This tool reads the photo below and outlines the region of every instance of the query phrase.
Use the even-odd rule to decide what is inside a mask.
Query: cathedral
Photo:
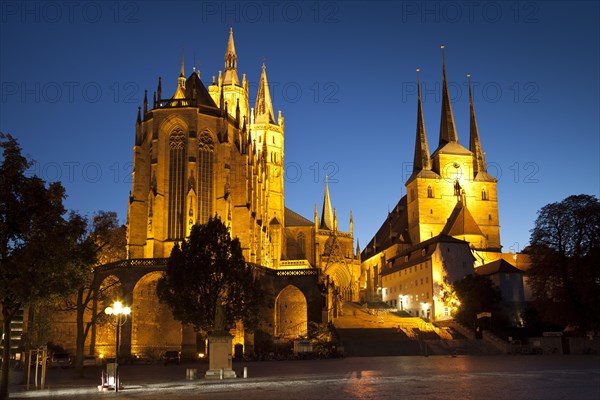
[[[332,206],[329,188],[325,181],[322,210],[310,220],[287,208],[284,195],[285,123],[281,111],[274,113],[268,82],[266,66],[262,65],[255,105],[249,104],[248,78],[238,73],[238,63],[233,33],[230,29],[224,57],[224,70],[213,76],[208,88],[202,81],[200,71],[195,69],[186,77],[183,56],[173,95],[165,95],[161,77],[149,103],[147,91],[137,116],[133,154],[133,176],[127,216],[127,259],[98,268],[97,275],[106,280],[113,276],[120,282],[122,296],[132,307],[131,320],[123,329],[125,353],[141,354],[151,348],[193,350],[193,333],[174,320],[165,305],[159,303],[155,293],[156,283],[175,243],[187,238],[193,225],[205,223],[211,216],[218,216],[230,230],[231,236],[240,240],[245,260],[254,265],[261,282],[273,295],[274,303],[268,306],[259,330],[269,337],[295,337],[306,335],[308,322],[330,322],[340,310],[342,301],[357,301],[365,280],[361,275],[360,255],[354,248],[352,212],[349,232],[339,231],[337,212]],[[95,348],[105,348],[109,353],[112,334],[99,328],[95,338]],[[249,335],[238,326],[234,343],[247,344]]]
[[[441,115],[438,146],[431,154],[429,150],[422,104],[420,82],[417,75],[418,96],[413,168],[411,175],[405,184],[407,194],[400,199],[362,253],[361,258],[367,284],[366,295],[368,300],[382,300],[392,307],[426,319],[441,319],[450,318],[459,301],[451,296],[451,284],[467,275],[483,271],[494,274],[493,268],[478,268],[498,260],[512,261],[515,255],[501,251],[498,209],[497,180],[487,172],[485,156],[481,143],[475,113],[471,88],[469,80],[470,134],[468,149],[459,143],[449,95],[444,55],[442,45],[442,92]]]

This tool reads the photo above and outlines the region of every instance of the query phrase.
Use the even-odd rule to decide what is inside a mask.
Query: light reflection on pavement
[[[396,357],[352,358],[329,360],[253,362],[233,365],[239,377],[244,366],[248,368],[250,378],[219,381],[195,380],[185,381],[185,368],[203,367],[193,364],[170,367],[155,365],[122,367],[122,380],[126,388],[119,392],[98,392],[94,378],[78,380],[72,378],[73,370],[54,370],[48,375],[49,390],[22,391],[22,387],[11,387],[11,398],[86,400],[99,398],[146,399],[239,399],[243,400],[284,399],[313,399],[317,400],[338,399],[372,399],[397,398],[437,400],[448,399],[454,400],[485,399],[495,400],[566,399],[600,399],[600,356],[531,356],[449,357],[434,356],[430,357]]]

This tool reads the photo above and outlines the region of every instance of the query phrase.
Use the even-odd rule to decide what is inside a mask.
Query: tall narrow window
[[[432,198],[434,197],[433,194],[433,190],[431,186],[428,186],[427,189],[427,194],[428,198]]]
[[[482,190],[482,200],[488,200],[488,195],[485,187],[483,187]]]
[[[305,247],[306,246],[304,233],[300,232],[297,236],[297,257],[298,259],[302,259],[306,258]]]
[[[171,239],[181,239],[184,237],[185,201],[185,182],[186,144],[185,135],[182,129],[177,128],[170,134],[169,141],[169,190],[168,237]]]
[[[206,223],[213,213],[213,175],[214,153],[214,143],[209,134],[205,132],[199,137],[199,180],[198,204],[199,208],[198,213],[199,218],[198,222],[202,224]]]

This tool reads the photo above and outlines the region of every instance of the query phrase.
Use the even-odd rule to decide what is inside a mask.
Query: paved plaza
[[[117,394],[113,392],[98,392],[96,387],[100,382],[100,368],[86,369],[86,378],[74,379],[72,369],[50,369],[47,381],[48,389],[25,391],[22,385],[11,385],[11,398],[30,399],[125,399],[237,399],[245,400],[272,399],[393,399],[397,398],[434,400],[441,399],[542,400],[564,399],[600,399],[600,356],[506,356],[480,357],[475,356],[389,357],[371,357],[319,360],[234,363],[234,368],[240,377],[245,366],[249,377],[222,381],[186,380],[186,368],[198,368],[199,377],[206,368],[204,364],[122,366],[121,378],[125,388]]]

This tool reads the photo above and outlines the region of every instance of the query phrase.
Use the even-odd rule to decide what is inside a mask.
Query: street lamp
[[[118,362],[119,352],[120,330],[121,325],[125,323],[127,315],[131,313],[130,307],[123,307],[123,304],[119,301],[114,302],[112,307],[107,307],[104,312],[108,315],[115,315],[116,319],[116,344],[115,367],[115,391],[118,392],[119,390],[119,385]],[[125,316],[125,319],[122,319],[122,316]]]

